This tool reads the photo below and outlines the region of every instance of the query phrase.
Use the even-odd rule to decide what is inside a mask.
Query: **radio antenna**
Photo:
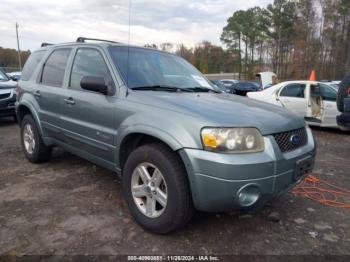
[[[129,25],[128,32],[128,43],[127,60],[127,76],[126,76],[127,91],[128,93],[129,79],[129,60],[130,46],[131,24],[131,10],[132,2],[133,1],[129,0],[129,22],[128,20]]]

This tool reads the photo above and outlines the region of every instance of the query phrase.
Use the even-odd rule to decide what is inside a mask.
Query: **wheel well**
[[[31,116],[31,112],[28,107],[27,107],[23,105],[22,105],[18,107],[17,112],[18,121],[20,124],[25,115],[30,114]]]
[[[168,144],[161,140],[155,137],[146,134],[140,133],[132,133],[134,134],[127,135],[123,140],[121,144],[119,158],[120,163],[120,167],[123,168],[126,161],[129,155],[137,148],[145,144],[158,143],[162,144],[166,146],[170,149],[172,150],[170,146]]]

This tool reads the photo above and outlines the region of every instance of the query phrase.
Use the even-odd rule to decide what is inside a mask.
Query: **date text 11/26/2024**
[[[127,257],[128,261],[220,261],[220,258],[217,256],[202,255],[196,256],[179,256],[173,255],[175,256],[129,256]]]

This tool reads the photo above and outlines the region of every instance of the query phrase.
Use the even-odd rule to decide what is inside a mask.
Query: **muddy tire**
[[[22,147],[26,157],[30,162],[35,163],[39,163],[48,161],[50,159],[51,155],[52,148],[45,145],[42,140],[41,136],[35,121],[31,115],[26,115],[21,122],[21,141]]]
[[[164,145],[158,144],[149,144],[140,147],[133,151],[127,160],[123,172],[123,188],[124,196],[133,217],[144,228],[155,233],[164,234],[168,233],[182,227],[188,223],[194,214],[194,210],[189,186],[186,171],[182,162],[179,156]]]

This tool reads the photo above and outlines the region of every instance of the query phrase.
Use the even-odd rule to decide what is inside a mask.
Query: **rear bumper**
[[[265,137],[265,152],[250,154],[221,154],[193,149],[184,149],[180,151],[180,155],[185,163],[191,187],[194,204],[198,210],[207,211],[227,211],[255,205],[266,201],[287,191],[303,178],[303,176],[294,177],[297,171],[297,163],[301,160],[306,161],[308,165],[308,169],[312,169],[314,164],[315,152],[315,143],[310,129],[307,129],[308,137],[308,144],[296,150],[283,154],[272,136]],[[246,188],[252,188],[258,192],[258,201],[251,205],[243,205],[240,200],[240,193]]]

